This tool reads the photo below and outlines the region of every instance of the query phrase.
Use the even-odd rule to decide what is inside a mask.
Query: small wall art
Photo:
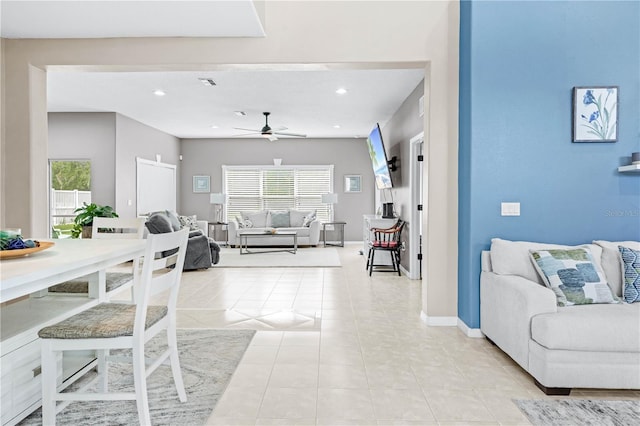
[[[196,193],[209,193],[210,191],[210,176],[193,176],[193,192]]]
[[[573,142],[616,142],[618,134],[618,86],[602,86],[598,87],[573,87]]]
[[[361,175],[345,175],[344,188],[344,193],[354,193],[362,191],[361,186]]]

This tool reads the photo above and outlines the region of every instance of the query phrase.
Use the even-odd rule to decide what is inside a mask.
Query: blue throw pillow
[[[286,228],[290,226],[290,216],[289,211],[270,211],[271,219],[271,226],[274,228]]]
[[[622,294],[625,302],[630,303],[640,302],[640,251],[635,250],[622,246],[618,246],[622,258],[623,276],[623,289]]]

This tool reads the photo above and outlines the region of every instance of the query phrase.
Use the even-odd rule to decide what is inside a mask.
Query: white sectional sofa
[[[276,233],[267,237],[247,238],[248,246],[274,246],[291,244],[291,238],[278,236],[276,232],[285,231],[296,231],[298,246],[317,246],[320,236],[320,221],[316,219],[316,211],[302,211],[290,209],[288,210],[266,210],[241,212],[241,216],[228,220],[228,244],[233,247],[240,245],[239,232],[244,230],[257,231],[275,230]]]
[[[540,389],[548,394],[567,395],[575,388],[640,389],[640,303],[612,303],[559,306],[556,293],[545,285],[530,256],[530,250],[562,248],[567,246],[493,239],[490,251],[483,251],[480,289],[481,309],[481,331],[531,375]],[[622,296],[623,282],[622,262],[618,250],[618,245],[640,251],[640,243],[631,241],[619,242],[596,241],[587,245],[596,264],[601,268],[615,296]]]

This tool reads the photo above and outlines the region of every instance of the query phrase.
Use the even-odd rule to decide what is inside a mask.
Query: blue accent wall
[[[630,153],[640,151],[640,1],[461,1],[460,41],[459,204],[458,315],[471,328],[480,328],[480,300],[479,296],[480,252],[490,247],[491,238],[573,244],[590,242],[595,239],[622,240],[640,240],[640,174],[619,174],[616,167],[630,163]],[[572,87],[577,86],[610,86],[619,86],[618,142],[614,143],[572,143]],[[500,202],[521,202],[521,215],[517,217],[500,217]]]

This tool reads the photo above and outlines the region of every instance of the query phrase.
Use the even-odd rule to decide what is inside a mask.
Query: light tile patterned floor
[[[427,327],[420,319],[421,283],[387,273],[365,274],[363,257],[358,254],[359,244],[339,249],[342,268],[289,268],[239,269],[221,268],[185,273],[179,303],[178,326],[184,328],[247,328],[259,330],[208,422],[212,425],[505,425],[530,424],[512,402],[511,398],[548,398],[534,386],[530,376],[500,351],[485,340],[468,338],[454,327]],[[619,391],[573,390],[571,398],[640,398],[640,391]]]

